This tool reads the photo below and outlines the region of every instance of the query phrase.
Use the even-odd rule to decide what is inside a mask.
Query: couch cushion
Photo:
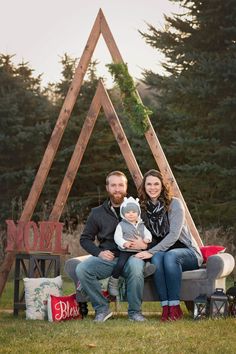
[[[182,274],[182,279],[185,280],[191,280],[191,279],[195,280],[202,279],[206,279],[207,277],[207,272],[205,268],[200,268],[200,269],[188,271],[184,271]]]

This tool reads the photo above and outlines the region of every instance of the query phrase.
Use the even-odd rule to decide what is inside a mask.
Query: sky
[[[151,24],[158,28],[163,28],[164,22],[164,14],[170,14],[179,10],[169,1],[165,0],[39,0],[0,0],[1,15],[0,26],[0,54],[15,55],[13,62],[17,64],[23,61],[28,63],[29,67],[33,69],[35,76],[42,74],[42,83],[45,87],[48,82],[60,82],[62,66],[59,59],[66,53],[73,58],[79,58],[82,54],[100,7],[103,12],[123,59],[128,65],[129,71],[133,78],[141,78],[143,69],[151,69],[156,72],[161,72],[161,56],[157,50],[146,44],[138,30],[147,32],[147,23]],[[113,81],[104,64],[111,63],[111,56],[101,35],[92,59],[99,60],[98,74],[107,77],[107,86]]]

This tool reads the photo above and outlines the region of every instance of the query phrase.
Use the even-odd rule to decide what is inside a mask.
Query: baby
[[[120,207],[120,214],[123,220],[117,225],[114,236],[114,239],[120,250],[120,254],[116,265],[113,270],[111,277],[109,278],[108,287],[108,291],[111,296],[119,296],[119,291],[118,286],[119,280],[125,265],[130,256],[135,255],[133,254],[141,251],[137,249],[129,248],[131,244],[131,241],[141,237],[145,243],[150,243],[152,240],[152,236],[149,230],[145,226],[140,216],[141,214],[140,206],[138,200],[131,197],[127,198],[125,197],[123,202]],[[149,262],[145,262],[144,271],[144,278],[154,273],[157,267]]]

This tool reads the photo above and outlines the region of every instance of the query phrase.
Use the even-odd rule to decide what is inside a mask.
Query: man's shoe
[[[141,313],[137,312],[136,313],[132,313],[134,314],[129,315],[129,320],[132,321],[143,322],[147,320],[145,318]]]
[[[94,321],[95,322],[99,323],[100,321],[100,323],[104,322],[112,316],[113,314],[108,308],[107,311],[101,312],[96,314]]]
[[[183,316],[183,313],[180,307],[180,305],[175,305],[177,306],[170,306],[169,309],[169,319],[172,321],[180,320]]]
[[[149,262],[146,262],[144,266],[144,270],[143,272],[144,278],[145,278],[155,273],[156,269],[156,265],[153,264]]]
[[[119,294],[119,278],[114,278],[112,275],[109,279],[108,284],[108,291],[111,296],[117,297]]]

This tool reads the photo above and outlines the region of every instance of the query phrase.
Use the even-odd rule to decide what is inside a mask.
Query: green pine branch
[[[112,76],[115,82],[118,86],[121,92],[122,103],[125,115],[126,115],[130,122],[130,126],[135,133],[140,136],[144,134],[148,129],[149,125],[148,120],[148,115],[152,114],[152,111],[148,107],[144,106],[138,96],[136,91],[136,87],[132,78],[129,74],[127,65],[123,63],[113,64],[107,64],[108,69]]]

